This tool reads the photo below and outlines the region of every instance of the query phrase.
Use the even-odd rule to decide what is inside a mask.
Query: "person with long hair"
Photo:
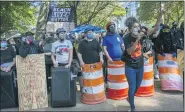
[[[150,29],[149,28],[145,34],[140,30],[141,28],[141,26],[139,22],[136,18],[132,17],[127,18],[125,22],[125,24],[128,28],[129,30],[129,34],[124,37],[125,52],[123,58],[124,56],[124,61],[126,65],[125,68],[125,73],[128,81],[129,87],[129,93],[127,101],[129,102],[131,107],[131,111],[135,111],[134,96],[136,93],[141,84],[144,72],[144,60],[142,48],[142,36],[143,38],[146,34],[148,36],[159,29],[161,19],[163,10],[161,11],[158,18],[154,28]]]

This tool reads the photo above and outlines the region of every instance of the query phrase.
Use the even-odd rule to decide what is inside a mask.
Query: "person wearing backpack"
[[[155,48],[157,53],[163,55],[161,56],[165,56],[165,53],[169,53],[172,54],[173,57],[177,57],[177,45],[175,37],[171,31],[169,26],[167,25],[163,25],[162,29],[161,29],[159,34],[156,40]]]
[[[176,43],[177,47],[176,45],[177,49],[184,50],[184,22],[182,22],[180,26],[180,28],[178,28],[174,27],[176,28],[172,27],[172,31],[175,32],[173,34],[175,37],[177,44]],[[174,26],[174,25],[173,24],[173,26]]]
[[[144,26],[143,27],[142,25],[141,30],[145,35],[145,37],[143,37],[143,51],[144,61],[148,60],[149,58],[149,57],[153,56],[154,58],[153,62],[154,61],[153,67],[154,71],[154,77],[155,79],[159,79],[159,73],[157,67],[157,63],[155,58],[157,58],[157,55],[154,54],[156,54],[153,45],[154,47],[154,42],[153,44],[152,39],[156,39],[154,38],[157,37],[157,32],[159,31],[157,31],[151,35],[149,36],[148,37],[146,33],[148,30],[148,28]],[[150,38],[151,37],[153,38]]]
[[[142,38],[143,40],[142,39],[143,43],[143,55],[146,60],[151,56],[153,55],[153,51],[152,48],[153,44],[150,38],[149,39],[149,35],[148,37],[147,34],[148,28],[144,26],[141,26],[141,31],[146,35]]]

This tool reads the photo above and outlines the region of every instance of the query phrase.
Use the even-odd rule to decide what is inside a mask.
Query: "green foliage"
[[[158,11],[160,10],[161,2],[158,2],[160,1],[151,2],[147,1],[149,2],[140,2],[140,6],[137,10],[137,15],[139,16],[139,20],[143,23],[148,24],[155,24],[156,21],[158,16]],[[164,3],[164,8],[165,6],[166,11],[164,15],[164,23],[170,25],[171,25],[173,21],[177,21],[179,24],[183,21],[184,13],[184,2],[180,1],[176,2],[163,2],[161,3]]]
[[[121,6],[119,2],[103,1],[95,1],[91,2],[83,1],[78,2],[76,1],[71,2],[67,1],[69,2],[60,2],[60,6],[63,7],[70,6],[75,7],[76,11],[76,17],[74,17],[74,20],[77,19],[76,22],[77,27],[78,25],[87,24],[91,24],[96,25],[101,27],[105,27],[106,24],[114,17],[118,17],[122,16],[126,14],[125,9],[122,7]]]
[[[32,26],[36,24],[36,18],[35,14],[37,10],[35,7],[31,6],[31,2],[27,2],[23,1],[19,2],[12,1],[4,2],[6,1],[1,1],[0,4],[0,9],[3,9],[0,12],[1,23],[1,27],[0,34],[2,34],[4,32],[15,29],[20,31],[23,32],[29,29],[29,26],[32,25]]]

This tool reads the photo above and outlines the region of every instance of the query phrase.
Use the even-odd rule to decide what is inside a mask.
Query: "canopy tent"
[[[88,28],[89,29],[93,30],[93,31],[98,33],[99,32],[105,32],[105,30],[97,26],[89,25],[82,25],[80,26],[79,26],[71,31],[71,33],[76,33],[74,32],[79,33],[84,32],[84,30]]]
[[[6,32],[2,34],[1,33],[1,38],[4,39],[8,40],[12,38],[16,38],[21,37],[21,33],[19,31],[13,30],[9,30],[11,31]]]

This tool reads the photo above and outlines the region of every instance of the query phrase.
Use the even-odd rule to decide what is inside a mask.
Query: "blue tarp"
[[[105,32],[105,30],[97,26],[89,25],[83,25],[79,26],[71,31],[71,33],[76,32],[76,33],[80,33],[85,31],[85,29],[90,29],[94,31],[95,32]]]

